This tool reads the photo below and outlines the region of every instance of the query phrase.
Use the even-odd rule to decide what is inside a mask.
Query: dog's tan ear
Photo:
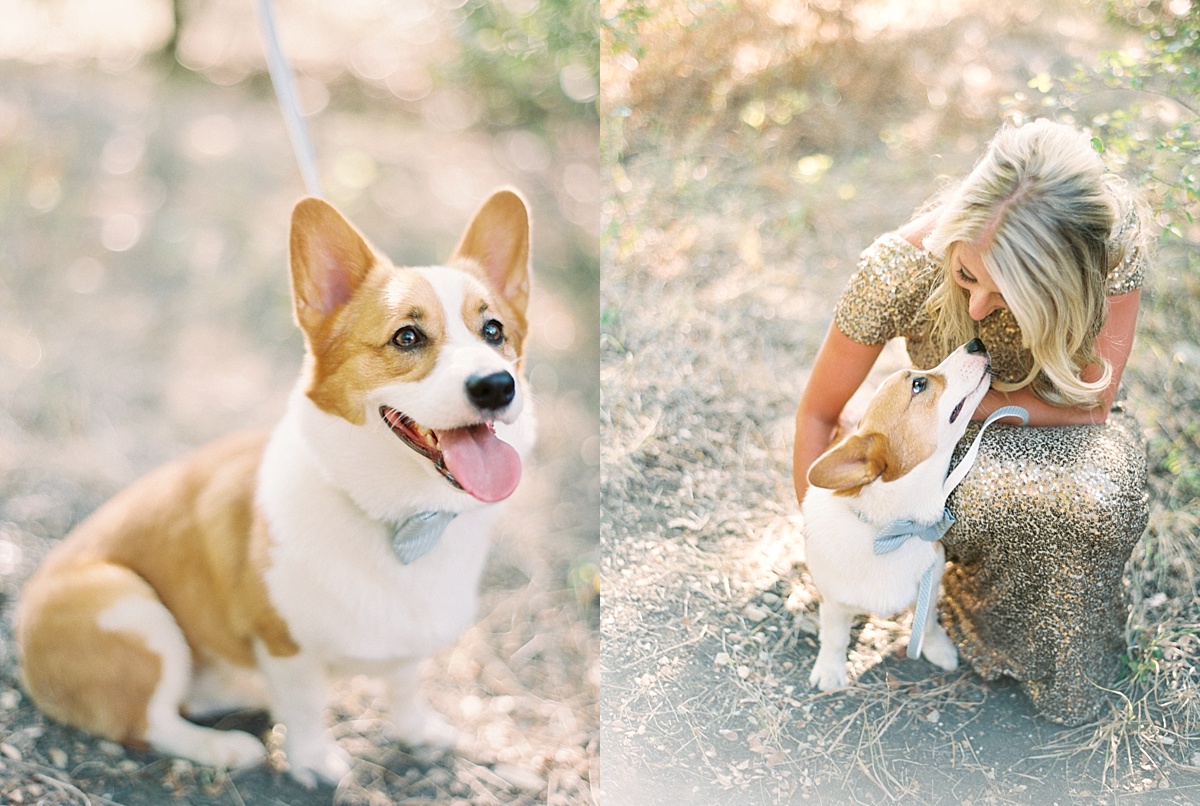
[[[325,319],[348,301],[377,260],[376,254],[364,238],[332,205],[318,198],[305,198],[296,204],[292,215],[289,250],[294,307],[298,323],[311,337]]]
[[[504,300],[514,314],[520,318],[519,327],[524,332],[529,293],[530,226],[527,208],[521,196],[512,190],[504,189],[492,194],[476,212],[451,257],[451,264],[473,263],[481,269],[485,280]]]
[[[837,491],[855,491],[877,479],[888,467],[887,440],[877,432],[852,434],[819,457],[810,468],[807,477],[810,485]]]

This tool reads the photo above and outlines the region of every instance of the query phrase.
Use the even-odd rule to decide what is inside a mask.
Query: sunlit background
[[[289,210],[305,191],[268,76],[251,0],[0,0],[0,586],[6,606],[44,550],[108,496],[143,472],[219,435],[275,422],[299,368],[302,344],[291,317],[286,262]],[[559,0],[280,0],[274,5],[281,43],[294,69],[327,197],[398,264],[431,264],[447,258],[472,212],[497,185],[515,186],[531,203],[534,283],[529,369],[541,431],[536,459],[502,527],[487,581],[490,618],[447,663],[463,675],[446,679],[434,699],[500,756],[478,756],[517,769],[508,799],[516,803],[537,780],[550,801],[587,791],[595,685],[592,656],[598,504],[597,331],[599,200],[596,24],[592,5]],[[505,685],[477,683],[478,668],[524,646]],[[11,651],[5,646],[2,688],[15,692]],[[0,723],[29,718],[25,710],[5,710],[0,696]],[[426,795],[464,796],[448,788]]]

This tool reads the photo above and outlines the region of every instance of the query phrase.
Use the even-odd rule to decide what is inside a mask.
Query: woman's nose
[[[993,303],[991,294],[984,292],[976,292],[971,294],[969,302],[969,314],[973,320],[980,321],[993,311],[995,307]]]

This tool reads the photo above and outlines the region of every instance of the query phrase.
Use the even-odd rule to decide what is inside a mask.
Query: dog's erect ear
[[[478,265],[488,283],[503,298],[514,314],[520,317],[523,330],[529,294],[530,224],[526,204],[514,190],[498,190],[486,200],[472,219],[453,254],[451,263],[472,262]]]
[[[375,253],[362,235],[330,204],[318,198],[304,198],[293,209],[289,247],[289,255],[295,311],[299,324],[311,336],[323,320],[347,302],[377,260]]]
[[[807,476],[810,484],[817,487],[839,491],[855,491],[877,479],[888,467],[887,441],[881,434],[871,433],[854,433],[819,457],[810,468]]]

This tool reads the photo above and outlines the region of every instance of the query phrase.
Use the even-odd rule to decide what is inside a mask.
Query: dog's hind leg
[[[192,664],[188,643],[173,617],[147,583],[128,568],[106,563],[92,563],[60,568],[32,582],[23,599],[23,611],[18,618],[24,677],[31,696],[50,716],[104,737],[190,759],[204,765],[231,768],[255,764],[267,755],[262,742],[247,733],[204,728],[182,719],[179,709],[190,681]]]
[[[204,765],[233,768],[255,764],[266,756],[265,746],[256,738],[242,731],[222,731],[193,724],[180,716],[180,708],[190,685],[192,670],[190,650],[172,615],[157,599],[137,596],[122,599],[100,614],[99,623],[103,628],[142,638],[146,655],[157,656],[160,669],[159,679],[146,707],[147,719],[146,741],[157,751],[190,759]]]
[[[246,669],[218,660],[209,660],[194,664],[192,679],[182,711],[191,718],[211,718],[233,712],[247,710],[269,710],[270,704],[262,674],[256,670]]]
[[[838,603],[826,600],[820,603],[819,653],[810,676],[810,684],[823,691],[846,686],[848,681],[847,666],[847,651],[849,643],[851,625],[856,611]]]

